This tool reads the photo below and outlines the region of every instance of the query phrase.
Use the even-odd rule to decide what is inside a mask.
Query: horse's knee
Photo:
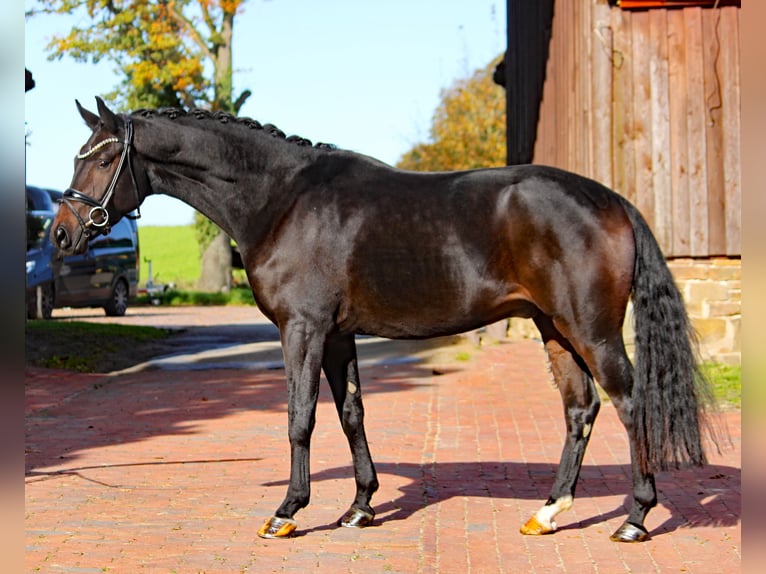
[[[290,448],[293,453],[293,456],[307,456],[311,448],[311,432],[304,429],[292,431],[288,433]]]

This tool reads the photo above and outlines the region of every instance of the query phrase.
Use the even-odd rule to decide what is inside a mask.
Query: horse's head
[[[63,194],[60,207],[51,227],[51,240],[63,254],[81,253],[85,251],[90,238],[102,234],[108,234],[112,224],[139,207],[143,194],[139,194],[133,163],[133,126],[130,117],[114,114],[97,96],[98,115],[87,110],[76,102],[80,114],[92,131],[91,136],[75,158],[73,179],[70,186]]]

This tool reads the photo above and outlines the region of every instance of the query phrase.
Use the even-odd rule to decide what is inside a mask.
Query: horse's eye
[[[99,159],[98,166],[100,168],[105,168],[109,166],[110,162],[110,161],[105,159],[101,159],[100,161]]]

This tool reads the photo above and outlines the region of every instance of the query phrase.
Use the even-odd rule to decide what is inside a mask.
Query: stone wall
[[[667,261],[685,301],[690,317],[699,336],[700,348],[703,358],[733,364],[741,364],[741,260],[730,258],[714,258],[710,259],[675,259]]]
[[[669,267],[685,300],[690,317],[699,336],[700,350],[703,359],[731,364],[741,364],[741,259],[723,258],[700,259],[680,258],[667,261]],[[539,333],[531,320],[514,318],[507,321],[497,323],[469,335],[473,341],[507,339],[515,340],[533,338],[539,338]],[[630,356],[633,349],[632,308],[630,305],[625,323],[624,336]]]

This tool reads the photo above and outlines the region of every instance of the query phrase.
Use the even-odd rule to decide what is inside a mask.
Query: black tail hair
[[[713,443],[718,447],[715,433],[708,416],[713,403],[710,384],[700,371],[697,349],[697,336],[688,317],[685,305],[661,250],[646,221],[632,204],[624,200],[624,206],[633,227],[636,247],[633,286],[633,306],[635,337],[634,382],[632,397],[633,410],[632,415],[636,456],[642,471],[649,472],[704,465],[707,461],[702,443],[703,427],[708,430]]]

